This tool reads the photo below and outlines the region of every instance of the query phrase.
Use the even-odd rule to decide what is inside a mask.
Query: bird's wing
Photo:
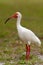
[[[30,30],[24,28],[23,32],[24,38],[28,41],[33,43],[37,43],[41,44],[41,42],[37,36]]]

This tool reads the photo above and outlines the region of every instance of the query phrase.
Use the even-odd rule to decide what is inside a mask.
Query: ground
[[[27,1],[20,0],[16,1],[18,0],[14,1],[16,0],[6,0],[8,1],[4,0],[5,1],[1,0],[0,1],[0,65],[4,63],[4,65],[29,65],[27,64],[32,65],[43,65],[43,0],[29,0],[31,1],[25,0]],[[15,19],[11,19],[6,25],[4,23],[7,18],[16,12],[16,11],[20,11],[22,14],[22,18],[23,16],[22,20],[21,25],[31,30],[40,38],[41,42],[42,42],[41,47],[36,46],[38,45],[32,44],[31,43],[31,48],[30,59],[27,61],[26,62],[25,55],[26,54],[22,54],[26,51],[25,47],[25,43],[22,42],[19,38],[17,33],[16,24],[16,20]]]

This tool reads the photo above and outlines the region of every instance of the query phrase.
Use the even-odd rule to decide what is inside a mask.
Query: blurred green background
[[[17,60],[20,60],[17,62],[17,65],[19,65],[20,64],[21,65],[20,62],[25,64],[25,62],[23,62],[25,56],[22,56],[21,60],[19,57],[21,57],[20,55],[22,55],[22,53],[25,51],[25,44],[24,45],[22,45],[23,43],[21,45],[21,40],[20,41],[17,33],[17,29],[16,29],[16,20],[15,19],[12,19],[6,25],[4,23],[7,18],[13,14],[18,11],[22,13],[22,21],[21,24],[23,26],[31,30],[39,37],[43,37],[43,0],[0,0],[0,62],[5,62],[7,65],[10,64],[11,65],[9,62],[9,61],[11,61],[11,60],[15,62],[14,64],[16,64],[16,62]],[[42,45],[41,48],[38,48],[38,50],[36,49],[37,48],[37,45],[36,48],[35,48],[35,45],[32,46],[31,44],[31,52],[34,52],[34,48],[35,48],[35,50],[36,50],[39,52],[43,55],[43,39],[41,39]],[[31,57],[33,57],[30,59],[30,62],[27,63],[33,63],[35,65],[35,62],[37,60],[39,64],[43,64],[43,61],[40,62],[36,57],[37,56],[37,53],[35,57],[32,54]],[[16,60],[15,60],[15,57],[16,57]],[[29,64],[32,65],[32,64]],[[18,48],[16,49],[16,48]],[[17,56],[17,55],[19,55]],[[35,58],[36,58],[36,59]],[[7,64],[8,63],[8,64]],[[13,65],[13,64],[12,64]]]

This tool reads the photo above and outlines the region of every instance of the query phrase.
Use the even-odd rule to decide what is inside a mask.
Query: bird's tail
[[[41,46],[41,42],[39,38],[37,38],[37,42],[39,47]]]

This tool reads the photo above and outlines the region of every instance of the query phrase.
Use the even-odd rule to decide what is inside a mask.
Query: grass
[[[17,21],[13,19],[9,21],[6,25],[4,23],[7,18],[17,11],[20,11],[21,12],[23,16],[22,20],[21,25],[27,28],[32,30],[38,37],[43,37],[43,0],[38,1],[40,0],[32,0],[28,1],[28,0],[26,1],[20,0],[19,1],[15,0],[17,1],[13,0],[14,1],[10,0],[5,1],[7,0],[2,1],[4,0],[0,0],[0,62],[5,62],[5,65],[17,65],[15,64],[20,65],[26,65],[25,55],[23,56],[22,54],[25,50],[25,44],[23,45],[22,46],[21,41],[18,36],[16,26],[16,22],[14,21]],[[31,54],[30,56],[31,58],[28,62],[29,65],[34,65],[37,63],[39,64],[37,65],[42,64],[43,64],[43,61],[39,60],[36,53],[36,55]],[[34,49],[38,51],[36,52],[40,52],[43,56],[43,39],[41,39],[42,43],[41,50],[39,47],[38,49],[36,45],[36,48],[35,45],[31,45],[31,51],[33,54],[34,50]],[[11,61],[15,63],[10,63]]]

